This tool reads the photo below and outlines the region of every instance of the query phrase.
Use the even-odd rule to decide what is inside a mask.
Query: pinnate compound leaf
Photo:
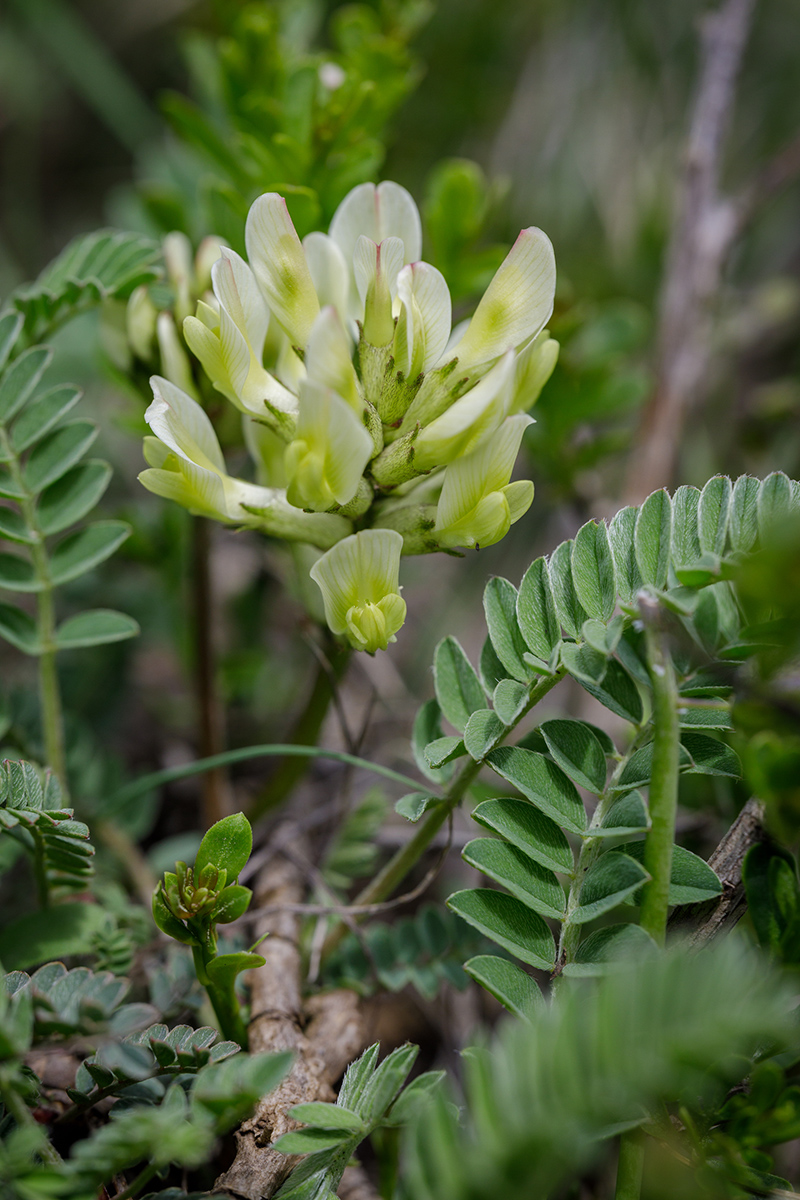
[[[754,547],[758,534],[758,502],[760,490],[760,481],[755,477],[743,475],[738,478],[733,487],[728,533],[731,551],[748,552]]]
[[[491,889],[483,888],[459,891],[447,899],[448,907],[475,928],[525,963],[542,970],[550,970],[554,966],[556,949],[552,933],[542,918],[514,896]]]
[[[614,612],[617,593],[613,558],[606,527],[603,522],[588,521],[576,534],[573,545],[571,558],[572,574],[576,593],[583,608],[591,618],[607,624]]]
[[[670,497],[666,490],[662,489],[651,494],[640,508],[636,523],[634,536],[636,556],[643,582],[659,589],[666,587],[670,554],[672,513]]]
[[[579,637],[581,628],[588,615],[580,603],[574,585],[571,563],[572,540],[560,544],[554,552],[549,563],[549,572],[556,613],[558,619],[568,635],[575,638]]]
[[[488,633],[498,658],[509,675],[521,682],[527,682],[532,672],[523,657],[528,648],[517,621],[517,591],[509,581],[501,577],[495,577],[489,581],[484,591],[483,601]]]
[[[243,813],[235,813],[215,823],[204,836],[198,849],[194,867],[195,876],[199,877],[200,872],[208,865],[212,865],[218,869],[227,871],[227,881],[234,882],[247,862],[252,850],[252,830],[249,822]]]
[[[561,639],[561,632],[556,613],[547,560],[541,556],[533,562],[522,579],[517,600],[517,616],[520,632],[533,654],[546,661]]]
[[[613,965],[621,960],[655,956],[659,950],[656,943],[640,926],[633,924],[619,924],[604,927],[591,933],[579,946],[573,962],[564,966],[563,975],[575,977],[593,977],[606,974]]]
[[[126,640],[137,635],[140,631],[137,622],[132,618],[115,610],[99,609],[81,613],[63,622],[56,632],[56,643],[59,649],[63,650],[95,646]]]
[[[469,976],[488,991],[492,995],[511,1013],[526,1020],[543,1010],[545,1006],[544,997],[534,979],[515,964],[506,959],[491,955],[479,955],[464,963],[464,969]]]
[[[519,790],[524,796],[565,829],[582,835],[587,825],[585,810],[575,786],[558,766],[540,754],[517,747],[498,747],[489,753],[487,760],[495,771]]]
[[[50,562],[50,573],[53,584],[62,584],[80,576],[109,558],[129,536],[132,528],[126,523],[119,521],[99,521],[65,537],[54,549]]]
[[[571,921],[576,924],[583,924],[593,920],[616,907],[635,892],[649,877],[642,864],[620,850],[611,850],[601,856],[585,875],[580,894],[580,903],[571,915]]]
[[[467,723],[464,733],[464,746],[471,757],[477,761],[483,760],[488,752],[493,748],[506,732],[506,727],[496,712],[490,709],[479,709],[472,713]]]
[[[632,506],[628,506],[619,511],[612,520],[608,528],[608,536],[614,560],[616,582],[619,595],[623,603],[629,605],[633,604],[643,582],[636,557],[634,535],[638,509]]]
[[[711,899],[721,894],[722,886],[714,871],[703,859],[682,847],[675,845],[673,851],[669,897],[669,905],[688,905]],[[645,841],[626,843],[618,847],[616,852],[625,854],[639,862],[643,863]],[[638,903],[639,899],[636,895],[633,902]]]
[[[454,637],[448,636],[437,645],[434,657],[434,682],[437,698],[441,711],[452,726],[462,733],[472,712],[484,707],[485,702],[484,693],[477,675],[460,644]]]
[[[557,920],[562,918],[566,908],[564,892],[554,873],[532,860],[515,846],[495,838],[479,838],[471,841],[463,848],[462,857],[466,862],[504,887],[526,905],[542,915]]]
[[[558,824],[526,801],[512,798],[486,800],[476,807],[472,815],[477,823],[501,836],[536,862],[554,872],[571,873],[574,867],[573,855],[567,839]]]
[[[82,458],[97,437],[98,428],[93,422],[80,419],[66,423],[52,432],[31,451],[23,471],[24,484],[32,494],[36,494],[59,479]]]
[[[606,781],[606,764],[605,751],[592,730],[584,722],[568,719],[555,719],[543,723],[540,728],[552,757],[575,783],[598,795],[604,790]]]
[[[698,511],[698,533],[702,551],[721,557],[724,552],[726,543],[732,492],[731,480],[726,476],[716,476],[707,482],[701,493]]]
[[[59,532],[82,519],[94,508],[106,490],[112,474],[111,466],[101,460],[90,460],[73,467],[54,483],[45,489],[38,498],[37,517],[40,529],[47,535]]]

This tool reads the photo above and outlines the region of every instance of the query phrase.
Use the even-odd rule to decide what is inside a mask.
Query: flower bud
[[[406,606],[399,593],[399,564],[403,540],[397,531],[386,529],[373,529],[360,532],[344,539],[338,543],[315,563],[310,573],[322,592],[327,623],[333,632],[344,636],[355,649],[374,653],[379,649],[385,650],[405,620]]]
[[[126,325],[128,340],[135,355],[144,362],[150,362],[152,358],[158,312],[150,297],[148,289],[145,285],[140,285],[132,292],[127,304],[126,315]]]

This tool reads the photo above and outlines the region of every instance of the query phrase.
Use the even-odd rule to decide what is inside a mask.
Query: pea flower
[[[373,654],[379,649],[385,650],[405,621],[406,605],[399,593],[399,567],[403,538],[397,531],[385,529],[370,529],[346,537],[320,558],[311,569],[310,574],[322,592],[327,623],[333,632],[344,635],[352,647]]]
[[[183,324],[185,343],[201,363],[211,386],[240,410],[258,482],[230,478],[206,413],[189,395],[194,378],[141,297],[131,308],[131,325],[143,347],[158,335],[171,354],[173,391],[157,376],[147,416],[156,437],[147,440],[144,485],[198,512],[326,550],[310,571],[323,595],[327,624],[357,649],[385,649],[403,623],[406,609],[398,588],[399,555],[488,546],[498,541],[532,504],[533,483],[510,480],[530,410],[555,367],[559,347],[545,328],[553,307],[556,266],[549,238],[535,226],[522,230],[470,318],[454,330],[448,283],[433,265],[421,261],[422,231],[418,209],[407,190],[390,181],[358,185],[341,201],[327,232],[313,231],[300,241],[283,196],[268,192],[253,203],[245,227],[246,260],[224,246],[209,267],[212,291],[204,294]],[[190,271],[189,244],[178,238],[169,247],[177,283]],[[198,292],[178,286],[181,298]]]

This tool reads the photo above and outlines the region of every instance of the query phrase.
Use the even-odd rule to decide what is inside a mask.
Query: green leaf
[[[529,702],[529,687],[515,680],[507,679],[501,679],[494,690],[492,701],[496,712],[501,721],[507,726],[512,726],[523,713]]]
[[[43,962],[72,955],[91,953],[93,936],[106,924],[106,912],[100,905],[76,902],[63,904],[29,913],[6,926],[0,933],[0,959],[7,970],[24,970]]]
[[[42,652],[36,623],[30,615],[15,606],[0,602],[0,636],[21,651],[29,655],[37,655]]]
[[[575,638],[579,637],[581,628],[588,615],[583,608],[578,599],[573,580],[571,564],[572,541],[566,541],[558,546],[551,557],[549,564],[549,572],[557,618],[568,634]]]
[[[591,933],[579,946],[573,962],[564,966],[563,975],[575,977],[594,977],[606,974],[611,966],[621,960],[639,958],[646,955],[657,955],[658,947],[651,937],[640,926],[632,924],[618,924],[605,927]]]
[[[200,844],[194,866],[195,877],[199,876],[204,867],[210,864],[220,870],[226,870],[228,880],[235,881],[247,862],[252,850],[252,830],[249,822],[243,813],[235,813],[215,823],[205,834]]]
[[[722,885],[712,869],[703,859],[682,847],[675,844],[673,850],[669,897],[669,905],[685,905],[712,899],[722,893]],[[622,844],[617,850],[642,863],[644,858],[645,841]],[[634,896],[634,902],[638,904],[639,898]]]
[[[679,725],[683,729],[692,729],[699,728],[723,730],[733,730],[729,706],[720,707],[716,706],[710,707],[706,706],[700,707],[678,706]]]
[[[616,791],[625,791],[635,788],[649,786],[652,772],[653,750],[653,745],[652,741],[633,752],[618,779],[609,790]],[[679,750],[679,764],[681,770],[685,770],[692,764],[687,751],[682,746]]]
[[[616,650],[625,626],[625,618],[619,614],[611,620],[607,625],[600,621],[591,618],[583,624],[581,633],[586,643],[604,656],[611,656]]]
[[[651,494],[640,508],[636,523],[634,537],[636,556],[643,582],[663,590],[666,586],[670,553],[672,512],[670,498],[666,490],[662,489]]]
[[[129,524],[119,521],[101,521],[68,535],[55,547],[50,562],[50,576],[54,584],[62,584],[87,572],[111,556],[130,534],[131,530]]]
[[[62,531],[83,518],[99,501],[107,487],[112,475],[111,467],[101,460],[89,460],[74,467],[40,494],[37,506],[37,519],[42,532],[48,535]]]
[[[521,634],[531,651],[540,658],[546,661],[561,639],[561,632],[556,613],[547,560],[542,556],[533,562],[522,579],[517,600],[517,618]]]
[[[23,592],[35,592],[41,590],[41,582],[37,579],[33,566],[30,561],[15,554],[0,553],[0,587],[9,590]]]
[[[530,678],[531,672],[523,657],[528,648],[517,621],[517,591],[509,581],[501,577],[491,578],[484,591],[483,602],[488,632],[497,657],[509,675],[521,682],[525,682]]]
[[[11,476],[8,472],[0,467],[0,497],[18,501],[25,498],[25,492]]]
[[[442,640],[436,647],[434,658],[434,682],[438,703],[445,717],[454,728],[463,733],[470,714],[485,705],[484,693],[477,675],[457,639],[450,636]]]
[[[535,1014],[544,1010],[545,1000],[535,980],[515,964],[505,959],[490,955],[479,955],[464,963],[465,972],[492,995],[511,1013],[523,1019],[529,1019]]]
[[[743,475],[738,478],[733,487],[728,533],[731,551],[748,553],[753,547],[758,535],[758,501],[760,489],[760,481],[754,477]]]
[[[411,746],[414,759],[418,768],[423,775],[434,783],[438,783],[448,777],[449,772],[431,768],[426,757],[427,748],[442,737],[441,712],[437,699],[431,699],[424,703],[418,710],[412,727]]]
[[[609,851],[590,867],[584,878],[579,897],[579,904],[569,918],[573,924],[583,924],[593,920],[616,907],[639,888],[650,878],[642,864],[619,849]]]
[[[479,709],[471,714],[464,732],[464,746],[471,757],[477,761],[483,760],[488,752],[493,748],[506,732],[506,727],[498,715],[492,709]]]
[[[681,734],[681,742],[691,757],[693,765],[689,769],[689,773],[722,776],[733,778],[742,778],[742,766],[737,754],[726,744],[706,734],[688,731]]]
[[[290,1109],[288,1115],[295,1120],[316,1128],[331,1130],[343,1130],[355,1133],[363,1132],[366,1127],[361,1119],[356,1113],[332,1103],[310,1102],[296,1105]]]
[[[3,505],[0,509],[0,538],[23,544],[32,545],[38,538],[29,532],[26,521],[20,512]]]
[[[634,534],[638,511],[636,507],[628,506],[618,512],[609,525],[608,535],[614,561],[616,581],[619,595],[623,603],[629,605],[633,604],[638,593],[642,586],[642,579],[635,553]]]
[[[589,616],[605,624],[610,620],[614,613],[617,593],[613,558],[606,527],[603,522],[588,521],[577,533],[574,540],[571,557],[572,575],[578,599]]]
[[[787,476],[782,472],[774,472],[763,480],[760,486],[757,504],[758,529],[762,539],[769,530],[780,524],[790,510],[792,499],[792,491],[791,484]]]
[[[368,1123],[372,1124],[381,1119],[398,1094],[413,1065],[419,1051],[418,1046],[407,1044],[392,1051],[383,1061],[368,1080],[358,1101],[352,1108]]]
[[[21,316],[12,312],[8,312],[0,318],[0,371],[4,368],[11,351],[22,329],[23,320]]]
[[[194,940],[183,922],[172,913],[164,898],[160,884],[153,895],[152,904],[153,917],[158,928],[168,936],[183,944],[193,944]]]
[[[748,909],[760,946],[782,959],[783,944],[787,934],[790,938],[796,929],[800,895],[798,889],[797,870],[793,855],[788,850],[774,844],[764,843],[751,847],[745,856],[742,867],[742,879],[745,886]],[[788,961],[796,961],[796,955],[792,954]]]
[[[224,990],[232,988],[236,977],[244,971],[258,968],[265,965],[265,960],[261,955],[245,952],[239,952],[220,955],[214,958],[207,964],[206,969],[208,975],[213,984]]]
[[[65,650],[112,643],[131,638],[138,635],[140,631],[137,622],[127,615],[109,609],[99,609],[84,612],[68,619],[61,624],[56,633],[56,643],[59,649]]]
[[[593,793],[600,794],[605,788],[607,769],[604,749],[591,729],[583,722],[567,719],[555,719],[543,723],[540,728],[552,757],[575,783]]]
[[[616,798],[606,812],[599,826],[589,829],[588,835],[594,837],[613,837],[648,831],[650,827],[649,813],[644,799],[637,789]]]
[[[438,738],[424,746],[424,758],[432,768],[438,768],[456,759],[465,753],[464,739],[456,736],[447,736]]]
[[[223,888],[219,895],[212,914],[213,921],[222,924],[230,923],[237,920],[245,914],[252,898],[252,890],[241,885],[233,884]]]
[[[395,804],[394,808],[397,813],[413,823],[417,821],[427,811],[441,802],[440,798],[424,792],[410,792],[399,799]]]
[[[589,683],[597,687],[603,680],[609,665],[609,657],[593,646],[585,644],[579,645],[567,642],[562,645],[561,650],[562,663],[572,677],[582,684]]]
[[[552,933],[543,919],[515,897],[495,890],[482,888],[457,892],[448,898],[447,906],[468,923],[525,963],[543,970],[551,970],[555,961],[556,948]]]
[[[31,493],[36,494],[63,476],[85,453],[97,437],[98,427],[91,421],[75,420],[60,427],[50,434],[32,450],[24,469],[23,476],[25,485]]]
[[[673,520],[672,527],[672,556],[675,567],[688,566],[695,563],[700,559],[702,552],[698,530],[698,512],[700,501],[700,490],[694,487],[682,486],[675,491],[672,503]]]
[[[485,800],[472,813],[473,818],[478,824],[497,833],[524,852],[527,856],[552,871],[571,874],[574,868],[573,855],[567,839],[558,824],[526,801],[513,798]]]
[[[0,381],[0,423],[8,423],[24,405],[38,384],[40,379],[52,356],[52,352],[45,346],[34,346],[22,353],[8,368]]]
[[[699,501],[698,518],[698,533],[702,551],[719,556],[723,555],[726,543],[732,488],[730,479],[726,476],[714,476],[704,487]]]
[[[479,666],[479,671],[482,684],[487,695],[491,696],[497,685],[506,678],[506,671],[496,654],[490,638],[487,636],[482,647]]]
[[[516,787],[529,800],[563,827],[572,832],[580,834],[584,832],[587,823],[585,810],[575,786],[558,766],[541,755],[518,747],[498,747],[489,753],[486,759],[498,774]]]
[[[80,389],[68,384],[62,384],[48,391],[35,402],[24,409],[15,423],[10,442],[17,454],[22,453],[51,430],[64,415],[71,410],[81,397]]]
[[[612,712],[635,725],[639,725],[643,718],[643,709],[641,697],[634,681],[622,665],[615,659],[610,659],[602,683],[594,683],[582,678],[578,679],[582,687],[591,695]]]
[[[526,905],[542,915],[557,920],[562,919],[566,908],[564,892],[554,873],[529,858],[517,847],[495,838],[478,838],[469,842],[462,851],[462,857],[466,862],[504,887]]]

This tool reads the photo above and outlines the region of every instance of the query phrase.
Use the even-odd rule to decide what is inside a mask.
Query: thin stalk
[[[643,1173],[645,1148],[643,1134],[638,1129],[622,1135],[620,1139],[617,1178],[615,1194],[615,1200],[640,1200]]]
[[[160,1168],[151,1164],[146,1167],[136,1176],[134,1180],[115,1196],[112,1200],[129,1200],[137,1194],[145,1185],[152,1178],[157,1174]]]
[[[19,505],[30,541],[31,559],[37,584],[37,634],[39,646],[38,661],[38,681],[45,759],[60,781],[65,803],[68,799],[62,705],[57,671],[56,658],[54,587],[51,580],[44,536],[37,523],[35,499],[26,486],[20,463],[5,429],[0,427],[0,445],[12,479],[20,494]]]
[[[461,768],[439,804],[432,808],[410,840],[396,852],[371,883],[356,896],[353,906],[374,904],[386,900],[419,861],[441,828],[449,818],[484,765],[482,761],[470,760]],[[507,728],[501,741],[516,727],[523,718],[563,677],[563,667],[555,674],[532,685],[528,702],[513,724]],[[329,936],[323,948],[323,957],[336,947],[347,932],[347,927],[341,923]]]
[[[31,830],[34,851],[33,856],[33,871],[37,894],[37,898],[40,908],[49,908],[51,897],[47,873],[44,840],[37,832]]]
[[[217,684],[213,587],[211,564],[210,520],[196,516],[191,523],[192,557],[193,657],[198,727],[198,745],[201,757],[205,758],[219,754],[224,750],[224,712]],[[222,767],[216,767],[206,774],[203,781],[203,825],[207,828],[224,818],[231,809],[227,775]]]
[[[248,1042],[247,1028],[243,1020],[240,1007],[233,983],[227,989],[215,983],[209,976],[207,970],[209,959],[203,947],[193,944],[192,951],[195,970],[198,980],[206,991],[218,1021],[223,1038],[237,1042],[243,1050],[247,1050]]]
[[[643,595],[640,599],[640,609],[645,625],[647,664],[653,692],[653,756],[649,798],[651,829],[646,838],[643,864],[651,878],[644,888],[640,916],[641,927],[662,947],[665,941],[668,911],[669,891],[677,809],[679,769],[679,726],[677,681],[665,634],[660,625],[660,610],[657,602]]]

